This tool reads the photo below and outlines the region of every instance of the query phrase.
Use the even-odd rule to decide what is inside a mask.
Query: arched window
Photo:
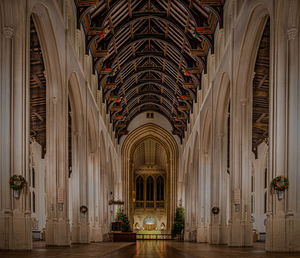
[[[227,125],[227,173],[230,174],[230,139],[231,141],[230,136],[230,120],[231,122],[230,117],[230,103],[229,101],[228,108]]]
[[[143,201],[143,186],[144,182],[142,177],[140,175],[136,180],[136,200],[139,201]]]
[[[36,211],[36,200],[35,193],[33,190],[32,195],[32,205],[33,203],[32,208],[32,212],[35,213]]]
[[[157,179],[156,185],[157,187],[157,201],[163,201],[164,199],[164,178],[163,180],[162,176],[159,176]]]
[[[149,176],[147,179],[147,201],[153,201],[154,199],[154,181],[152,177],[153,176]]]
[[[35,170],[32,166],[32,187],[35,188]]]

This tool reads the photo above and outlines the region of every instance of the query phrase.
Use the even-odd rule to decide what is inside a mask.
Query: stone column
[[[11,109],[11,100],[10,100],[12,84],[12,77],[11,73],[12,61],[12,45],[15,32],[14,27],[6,26],[1,29],[1,69],[1,96],[0,94],[1,101],[0,103],[1,107],[0,111],[1,119],[0,135],[1,139],[1,146],[0,144],[1,152],[0,162],[1,168],[0,172],[1,178],[1,190],[0,198],[1,196],[0,210],[0,249],[10,249],[14,248],[13,244],[12,223],[12,192],[9,186],[9,179],[11,175],[10,152],[11,154],[10,138],[11,130],[11,119],[10,115]]]
[[[202,156],[201,161],[200,180],[200,187],[201,205],[201,209],[198,211],[200,216],[200,224],[198,228],[197,237],[197,241],[202,243],[207,242],[207,234],[206,221],[207,197],[207,188],[206,184],[207,178],[207,166],[208,152],[204,152],[201,156]]]
[[[95,202],[95,186],[96,188],[94,173],[95,168],[94,165],[94,160],[95,156],[93,152],[89,152],[88,163],[88,175],[87,173],[88,181],[88,185],[87,189],[88,193],[88,207],[89,227],[89,237],[91,242],[95,242]]]
[[[166,168],[166,169],[169,176],[169,180],[170,186],[169,196],[166,197],[166,204],[169,200],[170,204],[169,205],[170,209],[169,212],[170,212],[167,224],[169,224],[169,226],[167,225],[168,232],[171,233],[171,229],[174,221],[176,209],[177,199],[177,194],[176,189],[177,189],[176,185],[178,176],[176,173],[177,169],[177,165],[175,160],[171,158],[170,159],[167,163]],[[168,176],[167,178],[167,183],[168,181]]]
[[[249,170],[251,168],[250,164],[249,141],[249,134],[248,129],[250,125],[249,120],[249,104],[247,107],[247,99],[239,101],[237,100],[235,104],[237,105],[234,110],[239,119],[236,119],[233,128],[233,133],[235,136],[233,139],[233,161],[231,187],[233,197],[231,201],[231,217],[229,223],[229,234],[228,245],[237,247],[244,246],[252,246],[252,226],[249,202],[250,198],[250,178],[251,176]]]
[[[101,187],[100,183],[99,156],[99,146],[98,148],[95,156],[94,163],[94,172],[93,170],[94,176],[94,199],[95,213],[94,217],[95,223],[95,242],[100,242],[101,240],[101,229],[99,221],[100,215],[99,217],[100,211],[100,201],[99,197],[100,193],[100,187]]]
[[[80,137],[79,152],[80,161],[79,168],[80,166],[79,177],[79,188],[80,202],[79,206],[85,205],[89,208],[88,193],[88,155],[87,144],[88,140],[87,119],[87,106],[85,106],[84,109],[85,116],[84,114],[83,129],[82,136]],[[80,214],[79,225],[79,243],[90,243],[89,224],[90,226],[89,217],[89,211],[84,214]],[[88,87],[87,83],[85,87]],[[87,99],[84,100],[87,101]]]
[[[191,193],[191,197],[190,195],[191,201],[191,225],[192,237],[192,241],[196,241],[197,237],[196,238],[197,233],[196,220],[196,212],[197,200],[196,196],[197,182],[196,178],[197,168],[197,159],[194,159],[192,163],[191,164],[191,171],[190,169],[191,174],[190,178],[191,182],[191,188],[190,186]],[[195,157],[195,153],[194,153],[193,154],[193,158]],[[197,150],[196,149],[196,148],[194,148],[194,152]]]
[[[100,241],[104,240],[103,239],[104,225],[104,195],[103,186],[104,188],[103,175],[104,171],[103,164],[103,157],[101,156],[99,156],[99,161],[100,165],[99,170],[99,207],[99,217],[100,235]],[[103,155],[103,154],[101,151],[100,153]]]
[[[74,132],[74,135],[72,139],[72,154],[74,158],[72,162],[73,166],[72,175],[72,185],[73,199],[72,207],[73,211],[72,232],[72,243],[89,243],[89,210],[87,213],[83,214],[80,213],[80,206],[84,205],[88,207],[88,190],[87,183],[88,185],[87,176],[88,171],[87,160],[88,156],[87,151],[87,135],[86,116],[83,116],[83,121],[80,122],[82,126],[78,131]]]
[[[220,133],[216,138],[216,142],[215,147],[213,153],[214,158],[212,163],[213,165],[212,174],[211,193],[212,199],[211,204],[212,204],[210,208],[214,207],[218,207],[220,210],[220,214],[212,214],[210,209],[210,215],[211,219],[210,224],[210,235],[209,244],[221,244],[221,237],[226,234],[226,225],[220,223],[222,219],[226,214],[225,212],[226,208],[226,203],[225,184],[225,177],[224,173],[226,173],[226,169],[224,169],[224,151],[225,149],[223,145],[224,141],[224,133]]]
[[[184,172],[184,182],[185,200],[185,227],[184,234],[185,232],[184,239],[187,241],[191,240],[190,239],[189,235],[190,231],[190,223],[191,225],[190,216],[191,211],[190,208],[190,201],[191,203],[190,196],[190,192],[189,179],[188,168],[187,171]],[[185,166],[188,167],[188,164]]]
[[[80,205],[79,182],[79,169],[80,171],[79,164],[79,157],[78,153],[79,143],[79,135],[80,135],[78,131],[73,131],[72,129],[72,166],[71,183],[72,205],[72,226],[71,224],[72,230],[72,243],[78,243],[79,241],[79,227],[80,211],[79,213]],[[72,128],[75,128],[74,123],[75,120],[72,115]]]
[[[102,230],[103,222],[103,206],[102,208],[103,202],[103,195],[102,191],[103,185],[102,172],[103,174],[102,167],[101,153],[100,148],[101,148],[100,143],[100,141],[98,146],[97,161],[97,167],[98,181],[97,179],[98,188],[97,186],[98,191],[97,196],[98,194],[98,202],[97,200],[98,206],[98,231],[99,231],[97,235],[98,235],[98,241],[102,241],[103,239],[103,228]]]
[[[289,190],[285,192],[284,198],[279,200],[276,192],[273,191],[269,197],[269,210],[267,216],[267,229],[266,250],[271,251],[300,251],[300,240],[299,236],[300,228],[300,207],[299,203],[300,197],[300,193],[298,189],[300,184],[299,171],[299,98],[299,40],[298,29],[295,27],[291,27],[286,31],[283,23],[279,30],[277,39],[278,43],[278,49],[276,49],[277,58],[275,61],[278,67],[275,71],[276,76],[274,84],[273,102],[274,116],[273,127],[274,125],[274,132],[272,141],[270,145],[272,165],[272,172],[270,181],[277,176],[285,176],[289,178],[290,184]],[[292,18],[294,13],[291,9],[290,15]],[[294,24],[298,24],[300,20],[295,20]],[[293,1],[289,1],[293,7]],[[293,8],[297,8],[297,3]]]
[[[27,135],[26,118],[28,107],[26,103],[26,92],[25,77],[26,58],[25,60],[26,44],[22,44],[26,41],[26,24],[23,13],[18,13],[19,22],[23,24],[16,32],[13,25],[3,27],[1,41],[1,69],[1,111],[0,115],[1,119],[1,171],[0,173],[2,181],[1,190],[0,215],[0,249],[11,249],[28,250],[32,247],[30,210],[29,203],[29,192],[27,188],[23,189],[20,193],[20,197],[17,199],[13,197],[13,192],[9,186],[9,178],[14,174],[22,174],[29,184],[26,155],[28,146],[29,138]]]
[[[227,137],[225,137],[224,133],[223,133],[219,135],[220,147],[221,151],[220,156],[221,154],[219,173],[220,173],[219,180],[220,181],[219,188],[220,186],[219,193],[219,204],[220,212],[218,216],[219,216],[219,235],[218,244],[227,244],[228,239],[227,234],[228,236],[227,221],[227,213],[229,208],[227,204],[228,204],[228,199],[229,199],[227,187],[228,187],[228,180],[229,176],[227,170]],[[229,114],[228,113],[225,120],[227,123],[227,119]]]
[[[211,192],[212,194],[211,185],[211,152],[206,152],[205,155],[205,199],[205,226],[204,230],[205,238],[205,242],[208,242],[210,238],[209,226],[210,222],[210,218],[211,198]]]
[[[67,105],[64,101],[65,92],[61,92],[59,97],[52,94],[48,90],[49,96],[47,103],[47,159],[46,182],[47,217],[46,224],[46,244],[50,246],[70,246],[70,228],[68,214],[68,184],[67,139],[67,121],[66,117],[67,113]],[[51,82],[53,81],[49,78],[48,80],[49,75],[47,75],[47,88],[55,87]]]
[[[299,73],[300,69],[299,64],[300,46],[298,28],[293,25],[287,31],[288,37],[288,92],[289,104],[288,108],[289,112],[288,133],[288,168],[287,175],[291,183],[287,195],[288,199],[287,208],[287,235],[288,251],[300,251],[300,239],[299,235],[300,229],[300,183],[299,168],[300,164],[299,159],[300,151],[299,147],[300,143],[299,131],[300,127],[300,107],[299,103],[300,97]],[[298,4],[298,12],[299,10],[299,2]],[[296,20],[295,23],[300,22]]]
[[[197,242],[200,242],[200,238],[202,221],[202,212],[201,214],[203,203],[203,199],[202,186],[203,188],[202,181],[202,174],[203,176],[202,169],[201,150],[200,148],[198,159],[200,159],[198,169],[197,178],[198,186],[196,190],[197,194],[197,211],[196,209],[197,215]]]

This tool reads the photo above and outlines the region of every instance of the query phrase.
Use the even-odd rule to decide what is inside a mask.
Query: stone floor
[[[99,243],[81,244],[75,244],[70,247],[45,247],[45,244],[42,242],[35,242],[33,245],[33,250],[25,252],[15,251],[3,252],[5,251],[0,251],[0,258],[18,258],[16,257],[25,258],[62,258],[66,257],[83,258],[91,258],[102,257],[117,250],[121,249],[128,246],[133,246],[135,249],[135,243],[128,243],[106,242]]]
[[[230,248],[226,246],[212,246],[207,244],[203,244],[184,242],[147,240],[149,241],[137,241],[137,243],[111,243],[113,242],[96,243],[85,245],[74,245],[70,248],[47,248],[41,243],[35,243],[32,251],[28,252],[0,252],[0,257],[11,258],[20,257],[24,258],[37,257],[41,258],[74,257],[94,258],[99,257],[122,257],[126,258],[133,257],[147,257],[162,258],[166,257],[175,258],[198,257],[205,258],[236,258],[234,257],[242,258],[255,257],[259,258],[268,257],[273,258],[296,257],[300,257],[300,253],[267,253],[264,249],[264,244],[257,244],[252,248]]]

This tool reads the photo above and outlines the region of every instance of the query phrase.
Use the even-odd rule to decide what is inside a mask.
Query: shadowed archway
[[[167,187],[166,194],[169,197],[166,203],[167,217],[167,232],[171,232],[171,226],[174,217],[177,200],[177,189],[178,159],[178,146],[173,136],[159,126],[152,124],[145,124],[132,132],[125,140],[122,147],[122,165],[123,187],[123,194],[125,201],[125,209],[131,222],[133,222],[133,213],[134,209],[133,196],[133,186],[134,164],[133,160],[135,151],[140,144],[146,140],[152,140],[162,147],[166,155],[166,165],[165,169],[166,175],[166,183]]]

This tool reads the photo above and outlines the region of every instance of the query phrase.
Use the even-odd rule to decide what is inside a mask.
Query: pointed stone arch
[[[199,185],[200,163],[200,139],[198,131],[197,130],[195,134],[194,141],[193,158],[193,162],[191,162],[193,166],[192,169],[192,179],[193,189],[199,189]],[[196,201],[196,205],[193,205],[192,210],[192,221],[193,231],[196,231],[197,225],[197,215],[196,215],[199,209],[199,202],[198,200],[200,191],[193,191],[192,194],[191,198]],[[196,240],[196,235],[195,233],[194,240],[195,242]]]
[[[97,130],[98,132],[98,127],[97,125],[94,111],[91,108],[90,111],[88,113],[88,143],[91,152],[96,153],[98,145],[98,135]]]
[[[226,114],[228,110],[228,106],[230,101],[231,88],[229,75],[226,72],[222,74],[220,84],[219,90],[217,94],[216,104],[216,114],[214,118],[215,122],[214,123],[216,127],[216,133],[219,134],[224,134],[224,128],[226,125]]]
[[[232,96],[231,103],[231,113],[234,119],[231,123],[234,135],[231,140],[232,147],[231,157],[230,174],[230,191],[231,195],[235,192],[239,194],[240,204],[241,207],[249,207],[250,202],[251,162],[252,118],[252,96],[254,69],[258,50],[265,26],[270,15],[267,5],[262,1],[253,1],[249,6],[250,10],[245,25],[245,31],[240,44],[240,54],[238,57],[236,69],[233,80],[235,82],[231,90],[236,93]],[[236,213],[234,209],[235,205],[231,199],[230,218],[228,228],[228,246],[252,246],[252,221],[249,209],[241,209]],[[244,222],[238,220],[242,216]]]
[[[83,102],[83,98],[77,73],[73,72],[72,72],[68,81],[68,95],[70,102],[72,114],[72,121],[74,121],[73,125],[71,126],[75,129],[72,130],[77,134],[81,134],[83,130],[83,125],[82,121],[84,120],[83,116],[84,116],[83,112],[84,112]]]
[[[214,148],[213,158],[216,162],[213,165],[212,175],[215,182],[212,188],[212,206],[219,207],[220,211],[219,216],[212,222],[210,230],[211,230],[211,237],[210,242],[214,244],[227,244],[227,226],[230,215],[230,161],[230,138],[231,140],[230,131],[231,126],[230,111],[231,87],[229,75],[226,72],[222,74],[220,82],[219,90],[217,94],[214,122],[215,127],[213,140]]]
[[[170,232],[173,221],[175,210],[177,203],[177,188],[178,166],[178,147],[176,142],[172,135],[171,135],[164,129],[159,126],[154,124],[148,123],[138,128],[128,135],[125,140],[122,146],[122,169],[123,191],[123,196],[125,203],[125,210],[131,220],[133,220],[133,215],[132,194],[131,183],[133,174],[132,171],[132,165],[133,155],[137,147],[140,143],[146,139],[152,139],[156,141],[165,149],[167,157],[168,162],[167,167],[167,173],[169,173],[169,192],[168,194],[170,198],[169,200],[168,207],[167,230]]]
[[[36,28],[43,55],[46,74],[46,82],[47,86],[46,93],[46,119],[47,127],[46,140],[47,158],[46,171],[47,175],[46,186],[46,191],[47,195],[46,202],[47,217],[46,226],[46,240],[48,245],[70,245],[70,226],[69,226],[67,193],[68,191],[68,182],[65,175],[68,171],[67,152],[67,138],[68,132],[67,113],[67,87],[64,87],[64,76],[62,69],[61,57],[53,27],[53,21],[48,9],[45,5],[39,2],[33,6],[31,14]],[[58,205],[53,205],[58,195],[58,191],[64,191],[63,197],[65,205],[62,212],[58,210]]]
[[[252,81],[254,68],[258,49],[261,37],[265,27],[265,25],[270,15],[268,10],[266,6],[260,2],[253,6],[253,9],[249,16],[249,18],[244,35],[241,47],[240,55],[238,58],[238,63],[236,72],[235,76],[236,78],[236,82],[235,86],[237,91],[237,98],[241,100],[247,100],[250,92],[249,85],[252,85]]]
[[[208,153],[212,143],[211,140],[211,130],[212,114],[210,109],[208,108],[205,112],[205,113],[203,121],[203,126],[201,138],[202,148],[202,153]]]

